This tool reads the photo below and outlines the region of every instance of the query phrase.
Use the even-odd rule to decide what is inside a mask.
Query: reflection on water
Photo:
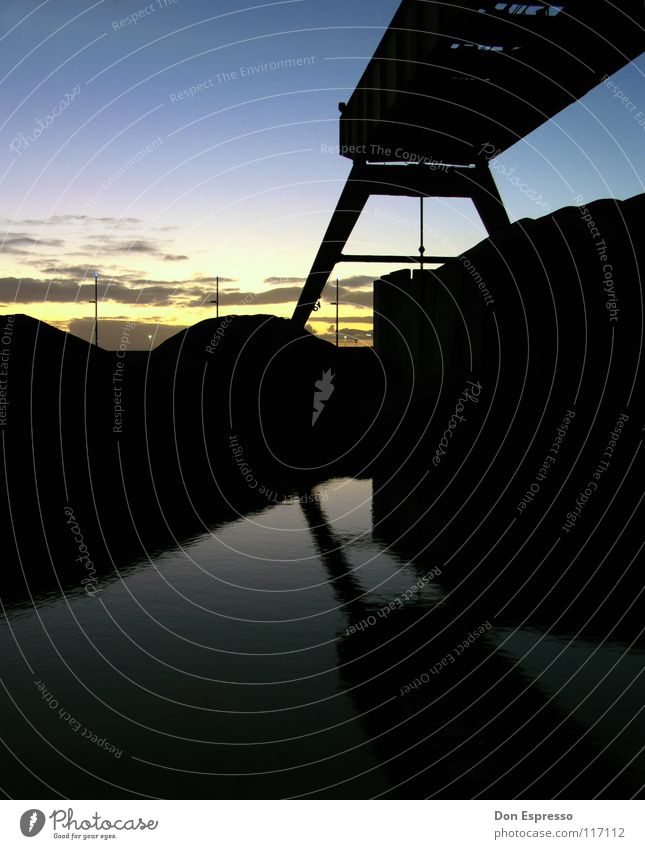
[[[460,582],[427,545],[434,531],[421,521],[413,541],[401,534],[413,524],[409,509],[404,522],[389,509],[398,497],[372,484],[371,480],[335,479],[293,499],[219,526],[161,554],[118,565],[115,573],[99,577],[100,592],[94,598],[77,588],[6,603],[1,632],[3,737],[9,750],[2,754],[7,792],[12,796],[245,798],[313,795],[354,798],[378,796],[539,796],[633,795],[645,779],[640,743],[643,736],[642,644],[563,631],[518,614],[518,607],[499,613],[482,602],[479,593],[465,594]]]

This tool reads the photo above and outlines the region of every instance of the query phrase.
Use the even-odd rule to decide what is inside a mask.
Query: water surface
[[[2,626],[4,787],[11,796],[265,797],[328,796],[336,797],[489,795],[543,794],[550,763],[563,756],[562,791],[602,790],[603,782],[620,773],[619,792],[636,791],[645,778],[638,742],[644,732],[643,643],[596,639],[486,615],[459,603],[446,566],[417,544],[413,558],[395,533],[383,534],[375,516],[372,480],[333,479],[286,503],[277,503],[184,541],[163,553],[116,565],[113,573],[100,576],[94,598],[78,586],[6,604]],[[434,531],[421,522],[422,536]]]

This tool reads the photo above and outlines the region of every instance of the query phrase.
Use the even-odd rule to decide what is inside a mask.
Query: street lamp
[[[208,302],[216,304],[216,317],[219,318],[219,277],[217,274],[216,279],[216,300],[211,300]]]
[[[336,282],[336,300],[331,303],[336,305],[336,328],[335,332],[336,346],[337,348],[339,345],[339,285],[339,281],[337,277]]]
[[[424,198],[422,194],[420,197],[420,244],[419,248],[420,270],[423,271],[424,257],[425,250],[424,243]]]

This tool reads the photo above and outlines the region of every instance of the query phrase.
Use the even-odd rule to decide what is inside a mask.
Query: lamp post
[[[217,274],[216,279],[216,299],[215,299],[208,302],[216,304],[216,318],[219,318],[219,277]]]
[[[336,347],[340,346],[339,345],[339,281],[337,277],[336,282],[336,299],[333,303],[336,307],[336,318],[335,337]]]
[[[420,197],[420,244],[419,248],[420,262],[420,270],[423,271],[424,254],[425,250],[424,243],[424,206],[423,204],[424,198],[422,194]]]
[[[89,301],[89,303],[93,303],[95,306],[94,336],[94,343],[96,348],[98,345],[98,275],[96,272],[94,275],[95,296],[94,299]]]

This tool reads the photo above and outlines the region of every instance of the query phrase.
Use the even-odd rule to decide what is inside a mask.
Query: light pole
[[[89,303],[93,303],[95,306],[94,336],[94,343],[97,348],[98,344],[98,275],[96,272],[94,275],[95,295],[94,299],[89,301]]]
[[[216,304],[216,318],[219,318],[219,277],[217,274],[216,279],[216,299],[208,302]]]
[[[339,281],[337,277],[336,282],[336,299],[333,303],[336,307],[336,324],[335,333],[336,347],[340,346],[339,345]]]
[[[425,253],[424,242],[424,208],[423,204],[424,198],[422,194],[420,197],[420,244],[419,248],[420,260],[420,270],[423,271],[424,251]]]

